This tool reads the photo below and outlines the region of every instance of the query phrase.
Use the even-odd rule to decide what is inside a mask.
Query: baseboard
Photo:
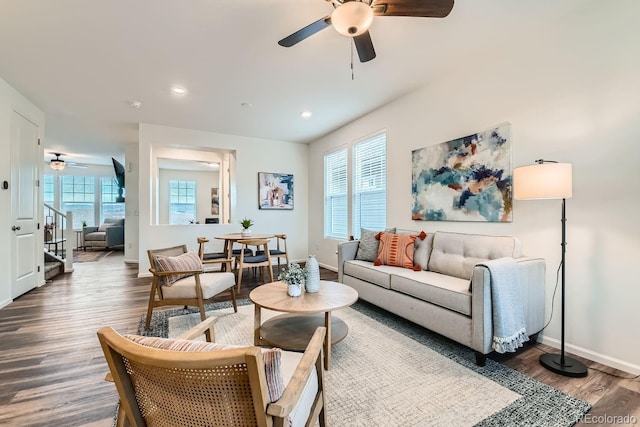
[[[137,276],[139,278],[143,278],[152,277],[152,275],[151,273],[147,271],[148,272],[139,272]]]
[[[633,375],[640,375],[640,366],[612,357],[577,346],[565,343],[565,351],[585,358],[622,371],[627,372]],[[543,337],[538,341],[560,350],[561,345],[560,341],[556,339],[547,337]]]
[[[7,299],[0,301],[0,308],[2,308],[8,305],[13,302],[13,300],[9,298],[10,299]]]
[[[134,264],[138,265],[139,264],[139,260],[135,259],[124,259],[124,263],[127,264]]]
[[[334,272],[338,272],[338,269],[332,266],[320,263],[319,265],[321,266],[321,267]]]

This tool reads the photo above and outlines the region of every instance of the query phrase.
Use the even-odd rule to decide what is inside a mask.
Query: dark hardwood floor
[[[17,426],[110,426],[117,399],[116,387],[104,380],[107,369],[96,335],[97,329],[107,324],[124,333],[135,333],[141,315],[146,309],[150,284],[150,278],[137,279],[137,266],[124,265],[122,253],[116,252],[96,262],[76,263],[74,273],[56,277],[49,283],[22,296],[0,311],[0,425]],[[589,377],[574,379],[562,377],[545,370],[538,364],[540,352],[552,350],[546,345],[529,346],[515,355],[497,358],[501,362],[538,380],[593,403],[592,416],[635,416],[640,424],[640,384],[638,380],[624,380],[590,368]],[[245,273],[240,298],[247,298],[249,291],[259,284],[250,273]],[[631,375],[585,360],[590,367],[617,375],[629,377]],[[335,280],[338,274],[322,268],[322,279]]]

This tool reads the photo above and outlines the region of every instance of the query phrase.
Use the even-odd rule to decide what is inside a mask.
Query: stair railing
[[[45,223],[43,227],[45,236],[44,240],[45,246],[45,250],[57,258],[64,263],[64,272],[73,272],[73,248],[70,252],[66,250],[67,236],[71,236],[73,232],[73,214],[70,210],[64,213],[44,202]]]

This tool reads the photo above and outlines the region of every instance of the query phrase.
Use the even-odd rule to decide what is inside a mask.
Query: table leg
[[[261,306],[257,304],[254,304],[254,345],[256,346],[260,345],[261,340],[260,337],[261,315]]]
[[[331,312],[327,311],[325,314],[325,324],[326,332],[324,344],[325,371],[330,369],[331,351]]]

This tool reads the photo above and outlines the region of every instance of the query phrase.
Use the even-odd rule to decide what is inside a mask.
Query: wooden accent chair
[[[231,264],[232,260],[226,252],[205,252],[205,243],[209,242],[209,239],[202,237],[197,237],[198,249],[198,254],[203,264],[210,265],[221,264],[221,271],[231,271]]]
[[[270,239],[242,239],[237,241],[242,247],[238,256],[236,256],[236,266],[237,274],[238,292],[240,291],[243,273],[244,268],[260,267],[261,277],[264,277],[263,271],[264,267],[268,267],[268,271],[270,276],[270,281],[273,282],[274,278],[271,260],[271,256],[268,247]],[[250,246],[254,246],[262,249],[262,255],[247,255],[246,249],[249,249]]]
[[[284,258],[288,267],[289,261],[287,249],[287,241],[286,243],[287,236],[284,234],[275,234],[274,236],[276,239],[276,249],[269,249],[270,254],[272,258],[275,257],[277,258],[278,266],[278,270],[280,273],[281,265],[281,258]],[[264,254],[264,250],[256,250],[256,255],[260,255]]]
[[[211,301],[214,296],[226,290],[230,292],[234,309],[237,313],[237,305],[235,293],[235,275],[230,272],[218,272],[202,273],[202,263],[190,269],[179,268],[175,269],[166,268],[166,264],[171,264],[169,260],[179,260],[178,257],[187,255],[186,244],[172,247],[147,251],[153,278],[148,307],[145,328],[149,329],[153,308],[160,306],[178,305],[199,307],[201,321],[206,319],[204,304]],[[185,265],[177,261],[177,265]]]
[[[280,374],[284,383],[284,392],[278,399],[270,403],[263,353],[259,347],[235,347],[230,349],[210,350],[203,348],[184,350],[184,343],[181,351],[153,348],[140,344],[120,335],[110,327],[103,327],[97,333],[110,371],[106,380],[114,381],[120,398],[118,425],[147,426],[257,426],[312,426],[318,421],[321,427],[326,426],[326,421],[322,348],[326,330],[323,326],[317,329],[303,354],[285,351],[281,352]],[[189,340],[212,328],[216,318],[209,318],[178,338]]]

